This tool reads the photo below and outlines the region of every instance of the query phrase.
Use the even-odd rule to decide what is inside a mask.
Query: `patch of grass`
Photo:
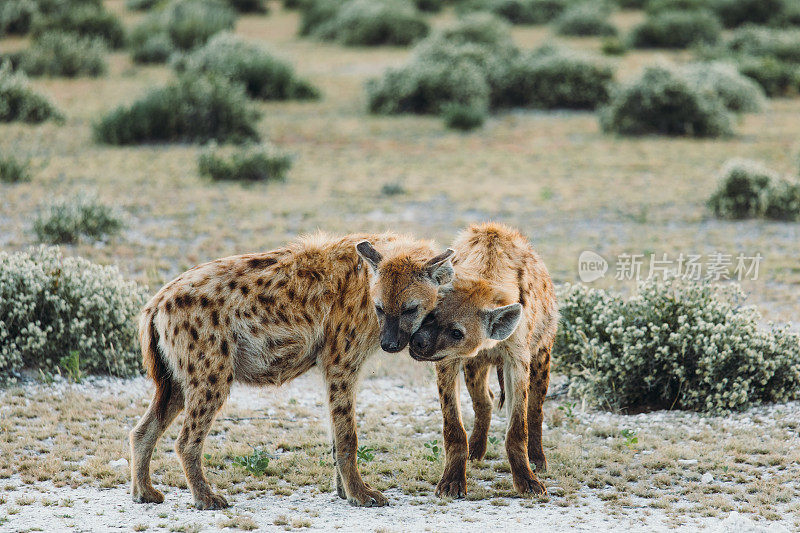
[[[199,173],[215,181],[233,181],[248,182],[271,181],[284,181],[292,163],[291,155],[280,149],[271,145],[263,146],[256,145],[232,151],[228,150],[212,148],[204,150],[198,158],[198,165]]]
[[[5,183],[14,183],[29,182],[31,179],[31,174],[28,162],[22,162],[13,156],[0,156],[0,182]]]
[[[256,124],[260,114],[248,101],[243,87],[231,84],[219,77],[186,74],[168,86],[152,90],[131,106],[122,106],[104,116],[94,124],[94,136],[96,141],[107,144],[120,145],[154,142],[205,142],[213,140],[221,142],[243,142],[258,139]]]
[[[51,244],[67,244],[76,243],[82,236],[91,240],[97,240],[117,234],[124,226],[121,216],[112,208],[98,201],[95,195],[89,194],[80,194],[76,196],[58,199],[43,206],[34,221],[33,228],[39,242]]]

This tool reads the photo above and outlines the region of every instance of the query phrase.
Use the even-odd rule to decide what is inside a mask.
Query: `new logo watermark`
[[[735,255],[721,252],[716,252],[709,254],[679,254],[670,257],[667,253],[657,254],[620,254],[615,258],[614,279],[620,281],[638,281],[655,278],[663,278],[670,274],[684,279],[716,281],[737,280],[757,280],[761,264],[764,258],[760,253],[751,254],[739,253]],[[585,283],[591,283],[604,277],[609,270],[609,262],[596,252],[586,250],[580,253],[578,260],[578,278]]]

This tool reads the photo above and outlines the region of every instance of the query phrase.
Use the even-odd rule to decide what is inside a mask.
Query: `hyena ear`
[[[488,338],[499,341],[506,340],[515,330],[521,320],[522,306],[519,302],[513,304],[497,308],[490,311],[486,312],[484,319],[485,330]]]
[[[382,255],[373,247],[369,241],[365,240],[360,242],[356,245],[356,249],[359,256],[365,260],[370,266],[374,273],[378,270],[378,265],[382,259]]]
[[[435,284],[442,285],[449,283],[454,278],[454,269],[452,263],[452,257],[455,253],[455,250],[448,248],[446,251],[431,259],[426,264],[426,270],[428,275]]]

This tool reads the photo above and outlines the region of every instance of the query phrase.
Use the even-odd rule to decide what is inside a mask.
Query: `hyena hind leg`
[[[221,509],[229,506],[224,497],[213,492],[203,470],[202,459],[204,442],[218,411],[224,403],[229,393],[232,380],[232,370],[227,375],[222,370],[219,374],[211,376],[199,386],[187,391],[186,414],[179,437],[176,443],[176,450],[179,457],[197,509]]]
[[[132,496],[134,501],[142,503],[163,503],[164,495],[152,486],[150,473],[150,464],[153,452],[159,439],[184,407],[184,395],[181,385],[175,381],[166,385],[169,390],[157,391],[147,411],[135,428],[130,432]]]

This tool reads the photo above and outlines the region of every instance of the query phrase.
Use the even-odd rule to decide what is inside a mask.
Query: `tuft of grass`
[[[60,368],[63,368],[67,375],[68,379],[74,383],[81,383],[83,376],[81,368],[80,355],[79,350],[70,350],[69,354],[61,358],[59,362]]]
[[[217,149],[213,147],[202,152],[198,159],[198,169],[200,174],[216,181],[234,181],[247,182],[270,181],[285,181],[287,173],[292,164],[292,156],[284,151],[272,145],[255,145],[236,150],[231,153],[222,149]]]
[[[29,168],[29,163],[20,161],[13,156],[0,156],[0,182],[5,183],[14,183],[27,182],[31,180],[31,174]]]
[[[33,228],[40,242],[54,244],[69,244],[76,243],[82,237],[97,240],[117,234],[124,226],[121,216],[115,209],[99,202],[94,194],[79,194],[72,197],[60,198],[41,207],[34,221]]]

